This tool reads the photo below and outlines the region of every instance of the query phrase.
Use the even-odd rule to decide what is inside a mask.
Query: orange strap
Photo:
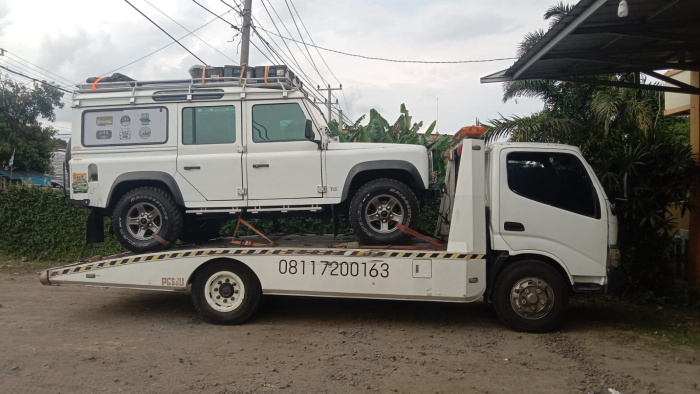
[[[207,69],[206,64],[203,68],[202,76],[201,81],[202,81],[202,85],[205,85],[206,67]]]
[[[97,90],[97,86],[95,85],[105,78],[101,77],[100,77],[94,81],[92,85],[92,91],[96,91]]]
[[[265,86],[267,83],[269,70],[270,66],[265,66],[264,82]]]
[[[233,236],[233,238],[230,244],[235,244],[243,246],[276,246],[277,244],[266,236],[261,232],[254,227],[240,216],[239,215],[238,220]],[[241,223],[269,242],[268,244],[257,243],[249,240],[244,240],[238,241],[236,240],[238,231]]]
[[[241,64],[242,68],[239,78],[239,85],[241,85],[242,79],[245,72],[246,64],[246,63]]]

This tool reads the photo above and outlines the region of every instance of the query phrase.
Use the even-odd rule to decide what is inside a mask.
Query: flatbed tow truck
[[[604,292],[610,283],[608,272],[618,264],[617,223],[614,210],[592,170],[577,148],[566,145],[497,143],[487,147],[482,139],[465,138],[450,150],[445,188],[436,235],[448,244],[418,242],[404,246],[362,247],[348,237],[318,236],[283,236],[272,246],[261,246],[248,240],[232,244],[230,239],[221,239],[193,247],[184,246],[156,253],[116,255],[49,269],[41,273],[40,282],[46,285],[80,285],[182,292],[190,292],[195,307],[202,316],[215,323],[241,324],[255,313],[263,294],[325,297],[462,302],[481,300],[492,303],[501,321],[515,330],[541,332],[555,329],[563,319],[571,292]]]

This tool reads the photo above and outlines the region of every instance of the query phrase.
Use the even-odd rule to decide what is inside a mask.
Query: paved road
[[[241,326],[217,326],[202,322],[194,311],[188,295],[98,288],[41,286],[35,276],[0,274],[0,392],[25,393],[137,392],[141,393],[326,392],[416,392],[545,393],[608,392],[608,387],[623,392],[700,393],[700,351],[687,349],[667,350],[652,346],[640,335],[619,330],[609,318],[600,318],[596,306],[572,306],[565,326],[557,333],[541,335],[517,333],[504,328],[487,305],[267,297],[262,308],[250,322]]]

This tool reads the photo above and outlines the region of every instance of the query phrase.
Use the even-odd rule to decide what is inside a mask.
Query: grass
[[[649,340],[652,345],[665,348],[689,347],[695,349],[700,349],[700,309],[696,306],[661,305],[650,301],[643,302],[631,297],[623,299],[602,296],[589,298],[574,299],[570,307],[581,314],[576,319],[583,319],[587,325],[592,326],[601,325],[612,325],[619,333],[617,339],[622,343],[634,342],[639,335]]]

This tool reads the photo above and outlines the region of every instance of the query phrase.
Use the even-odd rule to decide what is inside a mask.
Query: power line
[[[181,24],[172,18],[164,12],[154,5],[147,0],[143,0],[148,4],[170,20],[175,23],[183,29],[212,49],[233,62],[234,62],[237,66],[238,62],[222,52],[198,36]]]
[[[215,13],[210,10],[195,0],[192,0],[193,2],[205,10],[209,13],[215,16],[222,21],[230,25],[230,27],[240,32],[240,27],[231,23]]]
[[[295,18],[290,7],[288,2],[285,0],[285,3],[287,7],[295,27],[303,44],[306,51],[308,53],[311,64],[316,71],[319,76],[324,83],[324,84],[328,84],[328,83],[321,74],[316,65],[305,41],[304,40]]]
[[[331,49],[316,45],[308,44],[307,45],[326,51],[348,56],[362,58],[364,59],[399,63],[435,64],[456,64],[479,63],[519,59],[516,57],[495,58],[487,59],[466,60],[448,61],[435,61],[413,60],[404,60],[383,58],[349,53],[347,52]],[[301,43],[303,43],[292,38],[286,37],[267,30],[260,27],[260,29],[286,40]]]
[[[176,42],[184,49],[203,64],[207,64],[206,63],[176,39],[176,38],[171,35],[152,20],[127,0],[123,0],[128,4],[154,25],[165,34],[169,36],[170,38]]]
[[[59,90],[72,94],[74,92],[61,88],[62,87],[52,85],[45,81],[42,81],[17,71],[11,69],[5,66],[1,65],[0,64],[0,68],[1,68],[9,72],[22,77],[33,81],[37,83],[44,84],[51,86]]]
[[[316,51],[326,67],[338,84],[342,85],[342,84],[337,77],[328,64],[318,48],[319,47],[315,47],[315,43],[310,33],[297,10],[292,0],[289,0],[299,20],[311,41],[312,45],[316,50]],[[341,93],[342,93],[345,105],[347,111],[349,116],[352,117],[349,109],[347,100],[345,95],[344,90],[341,89]]]
[[[163,46],[158,49],[147,54],[125,65],[108,72],[98,75],[101,77],[113,73],[136,63],[155,54],[156,53],[167,48],[176,43],[176,40]],[[189,36],[195,32],[200,30],[214,22],[216,18],[209,21],[203,25],[189,33],[183,36],[178,39],[180,41]],[[230,13],[230,10],[220,15],[222,16]],[[75,82],[75,84],[79,84],[81,82]]]
[[[5,56],[0,56],[0,61],[4,62],[5,65],[17,71],[17,70],[25,74],[30,77],[41,80],[61,88],[66,88],[71,86],[69,85],[65,85],[59,81],[57,81],[38,71],[34,69],[30,68],[26,65],[9,57]]]
[[[37,68],[64,81],[60,84],[65,84],[72,85],[73,83],[68,79],[52,72],[41,67],[19,56],[8,50],[4,49],[0,49],[0,51],[5,52],[36,68]]]

